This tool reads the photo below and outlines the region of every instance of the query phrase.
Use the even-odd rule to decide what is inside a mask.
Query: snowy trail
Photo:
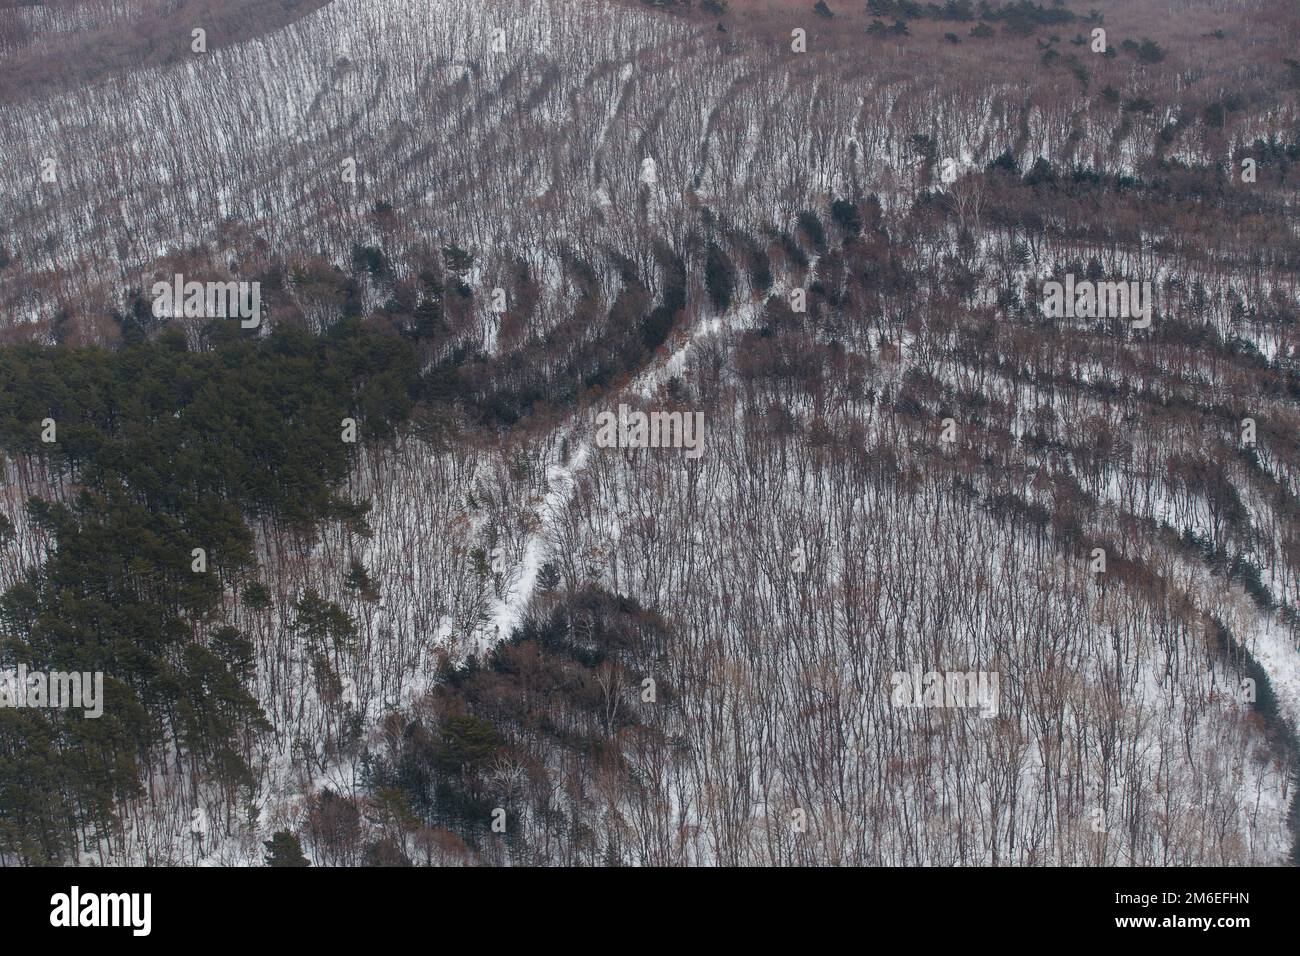
[[[528,537],[518,566],[504,595],[493,601],[488,621],[476,636],[478,645],[485,648],[508,636],[524,619],[534,591],[540,569],[547,559],[548,542],[556,519],[568,505],[592,451],[590,443],[577,437],[577,433],[584,425],[585,417],[566,420],[552,435],[552,446],[558,449],[578,439],[568,462],[554,460],[547,465],[547,493],[538,511],[539,525]],[[682,341],[667,357],[651,362],[622,390],[610,396],[603,404],[614,409],[627,394],[649,400],[670,377],[682,374],[691,351],[703,340],[752,326],[760,314],[764,298],[737,303],[723,315],[700,315],[681,335]]]
[[[547,466],[546,474],[548,490],[539,511],[540,525],[529,535],[520,561],[518,573],[514,575],[504,597],[495,600],[486,629],[493,642],[508,637],[523,620],[535,589],[537,578],[546,557],[548,539],[556,517],[566,508],[577,485],[577,479],[588,458],[589,446],[583,442],[572,455],[568,463],[554,461]],[[556,431],[572,433],[573,426],[571,422]],[[557,442],[556,447],[562,447],[563,442]]]

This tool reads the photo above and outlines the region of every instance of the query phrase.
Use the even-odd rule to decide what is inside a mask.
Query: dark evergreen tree
[[[309,867],[310,863],[303,854],[299,838],[288,831],[279,831],[272,835],[272,840],[262,841],[265,848],[264,863],[270,867]]]
[[[716,242],[711,242],[707,249],[705,276],[705,285],[714,309],[719,312],[725,312],[732,304],[735,286],[735,270],[734,265],[724,249]]]

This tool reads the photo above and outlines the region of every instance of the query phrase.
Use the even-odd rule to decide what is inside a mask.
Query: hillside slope
[[[514,0],[335,0],[252,36],[0,103],[0,449],[0,588],[6,664],[96,661],[114,681],[112,722],[0,713],[0,853],[7,862],[251,864],[274,832],[292,832],[316,864],[1281,865],[1294,855],[1300,689],[1300,398],[1297,198],[1300,146],[1299,16],[1276,2],[1046,4],[909,4],[701,6]],[[259,283],[257,325],[157,311],[152,288],[175,277]],[[699,447],[607,447],[607,422],[642,410],[704,423]],[[1053,311],[1049,283],[1137,283],[1147,315]],[[978,681],[980,698],[953,701],[951,677]],[[941,675],[937,697],[919,694],[925,674]],[[190,571],[201,542],[211,570]]]

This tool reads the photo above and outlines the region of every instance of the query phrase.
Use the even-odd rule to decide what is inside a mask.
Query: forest
[[[1300,16],[1283,0],[703,2],[335,0],[243,15],[241,4],[80,1],[0,10],[0,664],[104,674],[104,715],[0,707],[0,860],[7,864],[289,866],[1284,865],[1300,852],[1300,216]],[[174,278],[257,284],[260,324],[157,310],[149,290]],[[894,675],[926,672],[995,676],[996,708],[897,707]],[[602,441],[601,424],[628,412],[702,423],[697,449]],[[1147,320],[1053,307],[1054,291],[1115,284],[1149,290]],[[94,42],[107,52],[76,72],[56,65]],[[21,95],[11,75],[62,77]],[[206,22],[210,44],[195,54],[190,30]]]

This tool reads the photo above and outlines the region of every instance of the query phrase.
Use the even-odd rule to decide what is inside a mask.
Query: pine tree
[[[310,863],[303,854],[300,842],[297,836],[287,831],[277,831],[270,841],[263,841],[265,849],[265,865],[272,867],[309,867]]]
[[[539,570],[537,581],[537,589],[545,594],[553,591],[558,587],[561,577],[560,571],[554,562],[548,560]]]

